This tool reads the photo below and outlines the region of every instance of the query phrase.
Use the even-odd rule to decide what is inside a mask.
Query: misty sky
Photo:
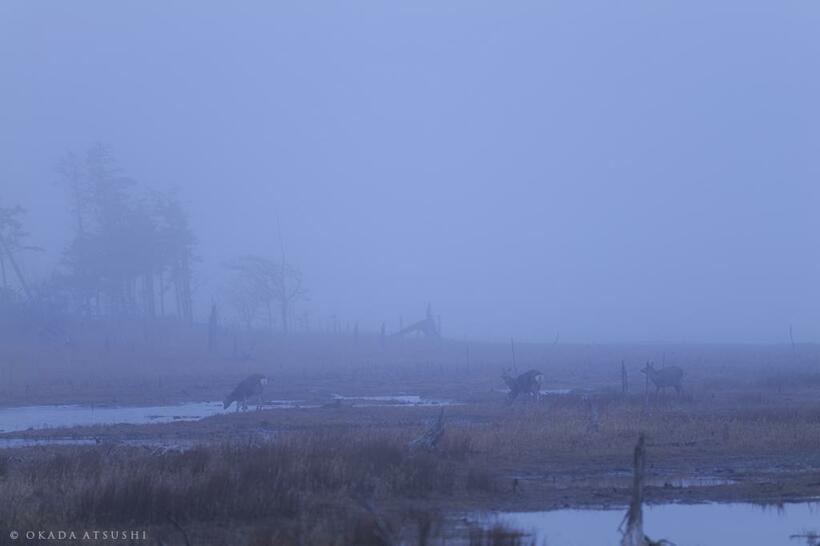
[[[820,341],[820,3],[813,1],[687,1],[390,2],[4,1],[0,5],[0,204],[26,206],[33,240],[49,252],[25,263],[31,275],[43,277],[54,268],[70,228],[65,192],[56,183],[55,162],[69,149],[81,152],[97,141],[109,145],[128,174],[155,188],[177,187],[190,212],[202,259],[197,275],[199,312],[222,291],[225,260],[246,253],[278,255],[277,214],[281,220],[287,255],[304,270],[314,318],[335,314],[370,330],[423,316],[427,301],[442,315],[445,336],[552,340],[558,330],[565,341],[703,341],[786,342],[791,322],[798,341]]]

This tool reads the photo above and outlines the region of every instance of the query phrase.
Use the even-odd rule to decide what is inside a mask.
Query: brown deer
[[[674,388],[679,396],[682,392],[682,380],[684,373],[682,369],[676,366],[672,366],[656,369],[653,363],[647,363],[641,372],[647,375],[649,379],[656,387],[656,395],[663,389],[670,387]]]

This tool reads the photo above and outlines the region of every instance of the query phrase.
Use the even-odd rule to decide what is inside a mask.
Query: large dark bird
[[[509,372],[505,371],[502,378],[510,389],[508,396],[508,400],[511,404],[518,396],[523,394],[532,396],[537,399],[539,396],[543,378],[543,374],[539,371],[534,369],[523,373],[515,377],[511,376]]]
[[[232,392],[228,395],[224,401],[223,409],[227,409],[233,402],[236,402],[236,410],[240,411],[240,405],[242,410],[248,410],[248,398],[256,397],[257,401],[257,410],[262,408],[262,395],[264,387],[267,383],[267,378],[261,374],[253,374],[240,382]]]

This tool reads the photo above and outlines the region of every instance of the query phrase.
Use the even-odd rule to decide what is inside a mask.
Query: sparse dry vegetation
[[[466,474],[457,462],[465,458],[457,446],[434,453],[406,449],[407,434],[378,430],[350,434],[328,432],[288,434],[274,443],[237,443],[199,447],[182,452],[170,451],[157,454],[138,448],[101,446],[31,451],[31,456],[8,465],[0,492],[0,520],[14,528],[29,528],[72,523],[77,525],[115,527],[126,525],[161,527],[172,521],[195,529],[214,524],[228,524],[253,531],[247,540],[255,544],[382,544],[377,535],[365,540],[366,522],[375,518],[396,519],[389,509],[380,515],[381,505],[448,495],[488,483],[476,469]],[[275,526],[276,533],[263,542],[264,526]],[[388,532],[399,533],[402,528],[393,522]],[[372,512],[362,508],[372,503],[378,507]]]
[[[245,340],[259,360],[235,361],[189,347],[206,333],[197,327],[148,332],[154,344],[143,344],[140,331],[123,330],[109,349],[110,359],[135,363],[107,374],[100,332],[88,325],[74,336],[77,347],[44,347],[29,352],[21,341],[7,343],[0,371],[8,379],[0,388],[11,403],[30,397],[40,403],[58,401],[98,401],[127,404],[219,399],[247,372],[261,372],[272,378],[265,391],[268,399],[299,399],[315,408],[234,413],[192,422],[21,431],[13,436],[31,438],[68,437],[100,440],[100,445],[18,448],[0,456],[0,520],[22,528],[37,526],[139,526],[166,545],[183,544],[185,534],[192,544],[316,545],[423,544],[528,545],[527,538],[506,530],[472,528],[459,516],[486,509],[525,510],[628,502],[630,456],[639,432],[645,432],[651,464],[647,471],[647,500],[757,500],[763,502],[817,496],[820,474],[811,461],[820,446],[820,404],[816,403],[812,353],[804,349],[806,363],[770,372],[766,363],[776,358],[776,351],[681,350],[676,361],[687,370],[683,394],[645,395],[637,371],[655,349],[639,347],[617,348],[629,357],[630,394],[622,394],[620,359],[613,348],[518,345],[521,366],[533,364],[546,351],[556,364],[538,367],[545,375],[544,388],[572,389],[568,393],[506,404],[501,372],[508,348],[487,344],[472,347],[470,362],[460,360],[464,345],[445,340],[433,344],[411,339],[381,347],[377,338],[360,335],[355,346],[347,335],[294,335],[287,339]],[[410,393],[460,402],[445,408],[444,431],[432,450],[413,448],[413,442],[433,430],[440,409],[427,407],[353,407],[349,401],[327,404],[333,393],[364,395]],[[662,485],[672,478],[706,474],[731,477],[735,484],[686,490]],[[193,448],[178,452],[123,444],[122,439],[155,438]],[[56,365],[64,357],[72,368]],[[26,386],[44,378],[36,389]],[[589,427],[593,411],[597,427]]]
[[[443,532],[439,508],[474,510],[488,502],[515,506],[522,502],[561,506],[566,500],[623,503],[629,494],[628,478],[616,479],[610,473],[629,466],[630,450],[639,431],[645,431],[653,460],[675,472],[695,461],[711,465],[730,458],[781,457],[815,451],[820,445],[820,407],[764,407],[757,403],[722,409],[722,404],[695,399],[660,398],[645,410],[641,396],[599,395],[600,429],[591,433],[587,427],[589,405],[584,397],[569,395],[508,407],[502,402],[449,407],[447,430],[434,451],[414,449],[409,444],[435,419],[436,409],[385,408],[373,425],[373,410],[349,408],[334,417],[348,426],[326,426],[335,419],[320,409],[287,415],[280,411],[222,417],[237,425],[262,418],[276,426],[290,422],[294,429],[266,442],[250,437],[226,443],[206,444],[183,451],[159,451],[113,444],[77,447],[30,448],[0,462],[0,519],[22,529],[38,525],[145,526],[174,544],[176,524],[193,535],[206,534],[208,543],[234,544],[239,532],[246,544],[387,544],[397,540],[419,545]],[[519,545],[525,537],[504,531],[466,529],[460,540],[477,545]],[[512,489],[512,475],[525,474],[519,491]],[[541,480],[526,480],[527,473],[544,476]],[[207,420],[190,426],[207,426]]]

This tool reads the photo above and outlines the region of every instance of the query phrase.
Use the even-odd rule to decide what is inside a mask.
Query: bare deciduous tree
[[[24,231],[21,216],[26,212],[21,206],[5,208],[0,207],[0,271],[2,278],[4,295],[8,295],[10,291],[9,275],[6,269],[6,263],[10,266],[16,277],[19,285],[28,300],[32,298],[31,289],[19,265],[17,257],[20,252],[27,250],[42,250],[38,247],[26,245],[24,241],[29,234]]]
[[[261,303],[254,291],[252,287],[240,281],[236,281],[229,288],[227,297],[230,305],[239,321],[247,330],[251,330],[259,314]]]
[[[295,304],[306,299],[307,292],[303,285],[302,274],[298,268],[290,264],[279,262],[260,256],[248,255],[231,262],[227,266],[237,274],[234,284],[235,288],[242,285],[241,291],[251,295],[266,310],[268,325],[272,330],[274,321],[274,311],[277,310],[281,321],[283,333],[288,334],[290,321],[294,314]]]

